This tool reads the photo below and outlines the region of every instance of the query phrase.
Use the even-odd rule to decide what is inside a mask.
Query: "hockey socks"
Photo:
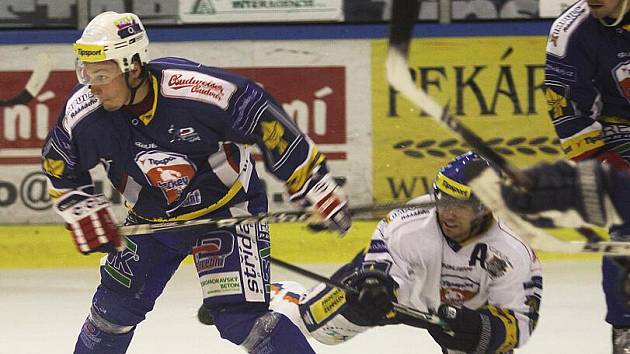
[[[276,312],[253,313],[231,312],[218,310],[212,313],[214,318],[215,324],[220,333],[221,337],[241,346],[249,353],[256,354],[278,354],[282,353],[303,354],[316,354],[300,330],[285,316]]]
[[[74,350],[74,354],[125,354],[132,338],[134,332],[133,328],[130,332],[119,334],[110,334],[102,331],[95,326],[88,317],[82,327]]]

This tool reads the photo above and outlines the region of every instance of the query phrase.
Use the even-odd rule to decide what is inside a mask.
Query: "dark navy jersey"
[[[549,112],[555,128],[567,157],[577,159],[591,156],[606,145],[608,150],[607,133],[602,133],[602,125],[618,123],[630,124],[630,30],[629,19],[625,18],[617,27],[606,27],[591,15],[586,1],[582,0],[568,8],[553,24],[547,41],[545,74],[546,96]]]
[[[58,122],[49,134],[43,149],[43,167],[52,184],[51,195],[55,197],[74,189],[92,185],[89,170],[100,164],[104,166],[113,185],[124,196],[131,213],[147,221],[188,220],[239,204],[249,211],[256,203],[255,212],[266,211],[266,196],[257,175],[251,151],[253,145],[259,146],[266,169],[285,183],[290,194],[298,200],[302,196],[314,171],[326,173],[325,160],[311,140],[301,132],[276,101],[258,84],[239,75],[179,58],[161,58],[148,63],[149,81],[154,98],[151,110],[139,116],[124,107],[114,112],[107,112],[87,86],[79,85],[73,91]]]

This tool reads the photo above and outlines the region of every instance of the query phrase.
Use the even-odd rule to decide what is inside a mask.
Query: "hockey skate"
[[[630,354],[630,328],[613,328],[612,332],[613,350],[613,354]]]

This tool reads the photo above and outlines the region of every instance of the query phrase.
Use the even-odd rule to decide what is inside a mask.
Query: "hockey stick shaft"
[[[201,226],[215,227],[217,228],[230,227],[242,224],[263,223],[281,223],[304,222],[315,216],[315,211],[309,210],[287,211],[254,215],[239,216],[219,218],[197,219],[188,221],[130,225],[119,227],[119,232],[124,236],[150,234],[158,232],[172,231],[187,228]],[[407,204],[395,203],[377,204],[350,208],[351,215],[358,215],[362,214],[386,211],[401,208],[413,208],[434,207],[434,202],[427,203]]]
[[[15,96],[4,100],[0,99],[0,106],[11,106],[19,104],[26,104],[36,96],[43,87],[49,76],[51,69],[51,65],[50,60],[47,54],[43,53],[38,56],[36,65],[24,89]]]
[[[482,138],[460,122],[458,118],[450,114],[447,107],[443,107],[414,83],[409,72],[408,59],[408,53],[413,27],[416,21],[419,6],[417,1],[395,0],[393,8],[390,32],[390,43],[386,65],[387,75],[389,83],[416,105],[449,130],[458,135],[476,151],[503,171],[518,184],[525,187],[531,185],[528,177],[485,143]]]
[[[342,283],[302,268],[284,261],[271,257],[272,263],[276,265],[301,275],[316,281],[324,283],[330,286],[339,288],[347,293],[358,294],[357,290],[349,287]],[[430,313],[414,309],[396,302],[393,302],[394,311],[412,318],[428,325],[437,325],[447,329],[449,328],[437,315]]]

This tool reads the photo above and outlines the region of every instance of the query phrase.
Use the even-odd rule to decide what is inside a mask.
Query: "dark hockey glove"
[[[601,162],[609,165],[614,169],[619,171],[626,170],[630,169],[630,164],[618,153],[614,151],[610,150],[605,150],[596,155],[596,159]]]
[[[450,326],[450,332],[436,326],[428,329],[429,333],[440,346],[447,349],[462,351],[468,353],[487,353],[490,348],[492,335],[492,323],[489,315],[486,313],[469,309],[465,307],[459,308],[449,305],[442,304],[438,309],[438,315]]]
[[[614,212],[606,210],[605,197],[607,193],[609,168],[594,160],[587,160],[576,165],[566,161],[559,161],[553,164],[542,164],[524,171],[533,184],[526,189],[512,185],[502,184],[501,192],[507,206],[513,211],[520,214],[535,214],[550,210],[565,211],[573,209],[577,211],[585,222],[597,225],[604,226],[608,223],[608,219]]]
[[[351,288],[358,291],[355,293],[346,293],[346,301],[350,308],[349,312],[352,313],[349,320],[358,325],[365,326],[373,326],[382,324],[386,317],[393,309],[393,302],[396,301],[396,290],[398,286],[394,280],[387,274],[381,271],[375,270],[366,270],[362,269],[355,272],[345,279],[344,283]]]

